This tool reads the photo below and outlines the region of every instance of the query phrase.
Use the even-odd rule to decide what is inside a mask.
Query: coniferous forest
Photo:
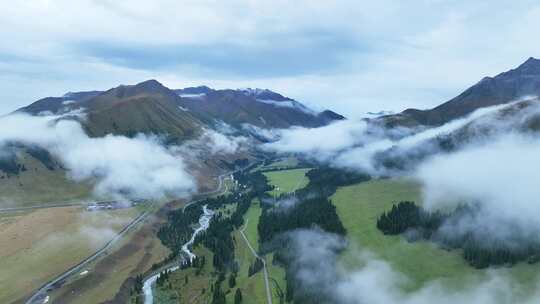
[[[169,221],[158,231],[158,236],[166,246],[176,253],[181,252],[181,247],[190,237],[202,212],[202,206],[206,205],[214,211],[221,210],[228,205],[236,205],[232,212],[217,212],[213,217],[207,230],[198,235],[193,246],[202,245],[213,253],[212,265],[216,271],[217,278],[212,287],[212,304],[223,303],[225,299],[222,284],[226,276],[229,275],[229,285],[238,272],[238,266],[235,262],[233,232],[244,224],[244,216],[255,197],[261,201],[262,213],[257,227],[259,235],[260,247],[263,253],[275,252],[274,263],[278,263],[286,269],[286,287],[282,297],[292,303],[312,303],[318,296],[317,291],[308,292],[298,291],[298,284],[293,273],[292,261],[287,251],[291,249],[287,233],[300,229],[308,229],[316,227],[330,233],[345,235],[345,230],[330,199],[338,187],[369,180],[369,175],[343,171],[336,169],[323,167],[310,170],[306,174],[309,180],[308,185],[292,193],[284,194],[274,199],[267,192],[272,190],[265,175],[258,171],[238,171],[233,175],[238,184],[237,190],[230,194],[202,200],[182,210],[169,211]],[[294,205],[286,210],[282,210],[272,203],[286,199],[291,199],[295,201]],[[257,260],[250,267],[248,275],[254,274],[262,269],[262,261]]]
[[[305,174],[309,180],[308,186],[289,194],[283,194],[276,198],[266,199],[267,203],[262,205],[263,211],[260,218],[258,227],[260,246],[263,250],[275,252],[274,262],[286,268],[286,284],[285,297],[286,301],[299,304],[310,303],[326,303],[319,291],[302,289],[294,274],[294,260],[291,256],[292,247],[287,233],[300,229],[316,228],[343,236],[347,233],[330,198],[340,186],[344,186],[370,180],[369,175],[326,167],[313,168]],[[272,203],[287,199],[296,201],[292,206],[282,210]]]
[[[476,225],[466,225],[467,221],[480,221],[485,220],[480,214],[478,207],[461,206],[449,213],[431,212],[425,210],[414,203],[405,201],[393,206],[391,210],[382,214],[377,221],[377,228],[385,234],[390,235],[406,234],[410,240],[424,239],[430,240],[447,249],[462,249],[463,258],[472,266],[478,268],[485,268],[492,265],[498,265],[513,264],[524,261],[535,264],[540,258],[540,243],[534,238],[528,236],[514,226],[501,224],[501,229],[505,229],[507,233],[504,238],[492,233],[488,233],[480,228],[470,228],[482,226]]]

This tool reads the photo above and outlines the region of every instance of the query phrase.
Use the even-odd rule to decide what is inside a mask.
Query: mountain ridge
[[[316,112],[293,99],[267,89],[222,89],[218,90],[205,86],[191,87],[171,90],[153,78],[133,85],[121,85],[105,91],[70,92],[60,97],[49,97],[41,99],[16,111],[36,115],[50,114],[59,115],[66,115],[74,111],[85,112],[86,119],[79,119],[91,136],[102,136],[108,134],[122,134],[130,136],[136,133],[156,133],[161,134],[170,133],[177,138],[189,138],[199,133],[200,128],[208,127],[213,128],[217,123],[224,122],[239,129],[245,124],[251,124],[261,128],[287,128],[292,126],[319,127],[345,117],[329,110]]]
[[[485,107],[508,103],[528,95],[536,96],[540,95],[540,60],[533,57],[530,57],[516,68],[500,73],[493,77],[485,77],[455,97],[431,109],[423,110],[409,108],[398,114],[385,116],[382,119],[385,125],[390,127],[401,126],[416,126],[420,125],[433,126],[441,125],[454,119],[459,118],[471,113],[475,110],[480,108]]]

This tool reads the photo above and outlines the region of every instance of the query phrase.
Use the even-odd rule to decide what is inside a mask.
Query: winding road
[[[81,271],[85,266],[94,261],[112,247],[120,240],[134,227],[151,214],[151,211],[145,211],[126,226],[113,238],[100,249],[93,254],[47,283],[41,286],[25,303],[28,304],[40,304],[47,303],[49,299],[47,292],[54,288],[54,285],[64,280],[70,276]],[[0,212],[10,212],[15,211],[48,208],[74,206],[83,205],[83,203],[70,203],[66,204],[58,204],[43,206],[33,206],[17,208],[10,208],[0,209]],[[218,187],[214,190],[198,193],[198,196],[206,196],[221,193],[227,191],[227,189],[222,189],[224,184],[223,182],[224,178],[243,169],[239,169],[228,173],[217,176],[218,182]],[[184,206],[184,209],[189,206],[200,201],[202,199],[198,199],[189,203]]]
[[[136,225],[145,219],[151,212],[147,211],[140,215],[131,222],[126,226],[112,239],[108,242],[100,249],[96,252],[78,264],[74,266],[59,276],[45,284],[26,301],[26,304],[39,304],[46,303],[48,299],[47,293],[49,290],[54,288],[54,285],[69,277],[71,275],[75,273],[79,273],[83,268],[104,253],[114,245],[126,234]]]
[[[246,222],[243,228],[239,230],[242,236],[250,250],[254,256],[254,257],[259,259],[262,261],[263,265],[263,272],[265,283],[266,294],[267,298],[267,302],[268,304],[272,304],[272,296],[268,277],[268,273],[265,259],[264,259],[259,256],[251,245],[249,241],[244,233],[244,231],[248,225],[249,219],[246,219]]]

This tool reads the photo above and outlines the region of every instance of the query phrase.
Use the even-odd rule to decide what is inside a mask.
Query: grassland
[[[248,267],[256,260],[239,232],[235,230],[234,237],[236,241],[235,246],[235,255],[240,269],[237,278],[237,287],[241,289],[245,303],[251,304],[266,303],[266,292],[264,284],[264,277],[262,271],[248,278]],[[253,248],[258,252],[258,234],[257,227],[262,210],[256,198],[244,217],[246,224],[244,232],[248,240]],[[278,284],[282,291],[286,288],[284,279],[285,275],[283,268],[271,264],[273,255],[262,256],[266,261],[269,278],[273,278]],[[272,289],[273,301],[277,303],[277,290],[275,284],[271,282],[270,285]],[[233,303],[234,293],[231,293],[227,298],[228,303]]]
[[[235,246],[235,255],[239,268],[237,280],[237,288],[241,289],[243,296],[247,303],[265,303],[265,295],[264,278],[262,272],[260,272],[248,278],[248,267],[255,262],[255,258],[238,230],[234,232]],[[245,227],[244,232],[254,250],[258,250],[258,237],[257,226],[261,212],[262,212],[258,200],[255,199],[245,215],[244,218],[246,226]],[[227,298],[227,303],[233,303],[234,293],[230,293]]]
[[[271,169],[286,168],[293,167],[298,165],[298,161],[295,157],[291,156],[290,156],[277,161],[265,166],[262,166],[258,169],[266,169],[264,170]]]
[[[350,266],[356,266],[354,257],[358,252],[358,248],[367,249],[378,257],[390,263],[394,269],[404,274],[410,279],[409,284],[403,287],[409,290],[417,289],[427,282],[439,278],[447,287],[462,288],[474,281],[482,278],[486,275],[486,271],[473,269],[464,261],[459,250],[446,251],[429,242],[419,242],[409,243],[399,236],[385,236],[376,227],[376,221],[382,212],[390,209],[394,203],[404,200],[415,201],[421,203],[419,185],[409,180],[387,180],[375,180],[355,185],[340,188],[332,198],[338,213],[347,231],[351,244],[342,257],[344,262]],[[540,271],[540,266],[523,263],[508,269],[500,269],[510,275],[517,283],[524,284],[534,281]]]
[[[227,303],[234,303],[234,293],[238,287],[241,289],[244,299],[243,303],[252,304],[265,303],[266,300],[263,274],[260,272],[248,278],[248,268],[254,262],[255,258],[238,230],[233,232],[233,238],[235,242],[235,258],[239,268],[236,284],[232,289],[228,287],[228,276],[222,284],[222,289],[226,294]],[[178,290],[181,300],[188,303],[205,303],[211,300],[212,292],[208,289],[216,279],[212,263],[212,253],[202,246],[198,246],[194,251],[197,256],[204,256],[206,260],[205,266],[203,270],[200,274],[196,274],[195,270],[191,268],[185,270],[173,272],[170,280],[174,290]],[[258,244],[258,240],[257,225],[261,211],[258,201],[254,200],[253,204],[244,217],[247,223],[245,233],[253,247],[257,250]],[[158,303],[175,303],[177,295],[168,288],[160,289],[158,287],[155,298]],[[188,279],[187,285],[185,282],[186,275]]]
[[[28,169],[16,176],[10,176],[2,175],[0,182],[0,193],[2,193],[2,197],[0,201],[0,207],[14,207],[71,201],[90,197],[92,193],[92,186],[88,183],[82,183],[73,181],[67,178],[65,171],[59,169],[51,171],[44,167],[41,163],[27,155],[23,155],[22,163]]]
[[[156,212],[162,205],[158,203],[147,205],[139,205],[138,209],[142,212],[148,210],[154,213],[128,233],[103,256],[93,262],[86,268],[89,272],[85,276],[72,277],[59,288],[51,294],[51,301],[61,303],[74,303],[89,304],[110,301],[114,303],[124,303],[129,299],[130,285],[125,283],[127,279],[147,271],[155,263],[161,261],[170,254],[170,250],[164,246],[155,235],[160,226],[165,220],[165,212]]]
[[[311,169],[307,169],[301,168],[303,169],[282,170],[278,171],[265,172],[264,174],[268,179],[270,184],[276,187],[273,191],[269,192],[272,195],[276,196],[283,193],[289,193],[306,186],[309,180],[304,174]]]
[[[0,303],[10,303],[27,295],[38,287],[90,255],[112,238],[116,232],[133,219],[140,212],[134,208],[94,212],[88,212],[79,207],[66,207],[43,209],[29,212],[2,214],[0,220]]]
[[[233,288],[228,288],[228,276],[222,284],[222,288],[226,294],[227,303],[234,303],[234,293],[238,287],[243,293],[243,303],[252,304],[266,303],[266,293],[263,272],[261,271],[249,277],[248,272],[249,266],[254,263],[255,258],[238,230],[232,232],[235,243],[235,258],[239,268],[236,284]],[[211,295],[209,287],[216,278],[214,270],[211,266],[212,257],[210,251],[200,247],[195,250],[197,255],[205,255],[207,263],[204,270],[197,276],[193,269],[174,272],[171,276],[171,282],[174,290],[178,290],[182,300],[191,303],[204,303],[210,299]],[[304,174],[310,169],[295,169],[272,172],[266,172],[271,184],[278,186],[280,190],[274,193],[291,192],[306,185],[308,181]],[[257,227],[262,210],[258,200],[254,199],[244,218],[246,224],[244,232],[251,246],[257,251],[259,240]],[[272,264],[272,254],[264,256],[270,278],[275,280],[279,286],[277,289],[273,282],[270,283],[272,290],[274,302],[278,302],[278,289],[285,291],[285,272],[283,268]],[[161,303],[175,303],[178,295],[167,288],[157,290],[156,299]],[[236,206],[226,206],[218,211],[226,215],[233,211]],[[184,281],[188,275],[188,284]]]

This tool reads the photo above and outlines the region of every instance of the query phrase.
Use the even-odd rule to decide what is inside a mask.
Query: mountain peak
[[[154,79],[150,79],[139,83],[134,86],[136,87],[147,90],[152,90],[152,91],[164,88],[164,87],[161,83]]]
[[[540,73],[540,59],[537,59],[533,57],[531,57],[528,59],[517,68],[517,70],[529,73]]]
[[[173,91],[182,97],[200,97],[213,91],[210,87],[203,85],[199,86],[193,87],[188,87],[181,89],[177,89]]]
[[[112,89],[108,91],[111,92],[118,98],[122,98],[134,96],[140,94],[152,94],[171,95],[175,94],[169,89],[156,80],[155,79],[151,79],[139,83],[135,85],[122,85]]]
[[[239,89],[240,92],[247,96],[250,96],[259,99],[265,100],[284,101],[291,101],[293,100],[289,98],[268,89],[254,88],[247,88],[245,89]]]

